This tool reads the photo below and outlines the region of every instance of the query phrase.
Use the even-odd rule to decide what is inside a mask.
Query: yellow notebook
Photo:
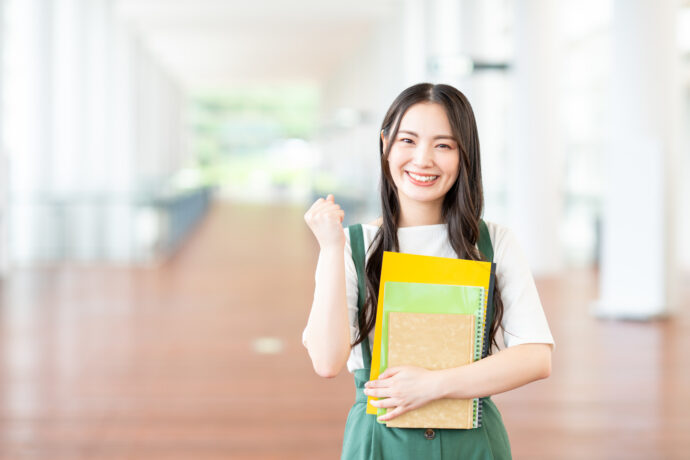
[[[436,314],[391,312],[389,318],[389,353],[388,358],[390,366],[412,365],[432,370],[438,370],[461,366],[472,362],[474,353],[474,315],[456,314]],[[446,398],[432,401],[422,407],[409,411],[386,422],[386,427],[417,428],[449,428],[468,429],[473,428],[473,399],[458,399]]]
[[[399,253],[384,250],[377,308],[377,313],[371,367],[370,380],[377,380],[380,370],[383,312],[384,286],[387,281],[446,284],[484,287],[488,295],[484,295],[484,313],[486,313],[487,301],[490,296],[490,289],[492,270],[492,262],[487,262]],[[367,413],[377,415],[377,409],[370,404],[372,396],[368,396]],[[481,338],[483,344],[484,338],[483,334]],[[482,327],[483,332],[486,327]]]

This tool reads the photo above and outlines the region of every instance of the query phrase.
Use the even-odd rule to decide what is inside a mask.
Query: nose
[[[430,146],[422,143],[421,142],[415,150],[413,158],[413,164],[418,167],[422,168],[429,167],[433,165],[433,148]]]

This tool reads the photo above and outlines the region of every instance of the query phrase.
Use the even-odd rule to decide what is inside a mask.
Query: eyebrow
[[[434,140],[439,139],[449,139],[455,141],[456,141],[454,137],[453,136],[445,135],[438,135],[433,137]],[[399,130],[398,133],[406,133],[414,136],[419,138],[418,134],[412,131],[404,130]]]

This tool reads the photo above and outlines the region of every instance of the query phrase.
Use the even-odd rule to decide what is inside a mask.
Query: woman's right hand
[[[304,218],[307,224],[316,237],[321,249],[328,248],[344,248],[345,242],[345,237],[342,225],[344,217],[344,212],[336,202],[335,204],[333,195],[329,194],[326,199],[320,198],[315,202],[305,214]]]

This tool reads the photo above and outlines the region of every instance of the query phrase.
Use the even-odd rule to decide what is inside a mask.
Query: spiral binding
[[[475,329],[474,362],[482,358],[483,346],[483,331],[485,322],[484,305],[485,299],[484,290],[482,287],[480,290],[480,295],[479,304],[475,311],[475,324],[481,325]]]
[[[484,340],[486,325],[487,295],[484,288],[481,288],[479,304],[475,314],[475,322],[481,326],[475,330],[475,339],[474,360],[476,361],[482,359],[485,355],[485,345]],[[482,412],[482,406],[480,398],[473,398],[473,428],[477,428],[481,426]]]
[[[488,291],[484,296],[483,307],[483,316],[482,339],[481,341],[482,345],[482,353],[481,357],[482,359],[488,356],[490,344],[488,335],[486,332],[488,309],[489,305],[493,303],[493,292],[495,280],[494,274],[495,272],[495,263],[492,262],[491,268],[492,276],[491,275]],[[483,403],[486,397],[478,398],[477,405],[477,422],[475,427],[481,427],[483,408]]]

